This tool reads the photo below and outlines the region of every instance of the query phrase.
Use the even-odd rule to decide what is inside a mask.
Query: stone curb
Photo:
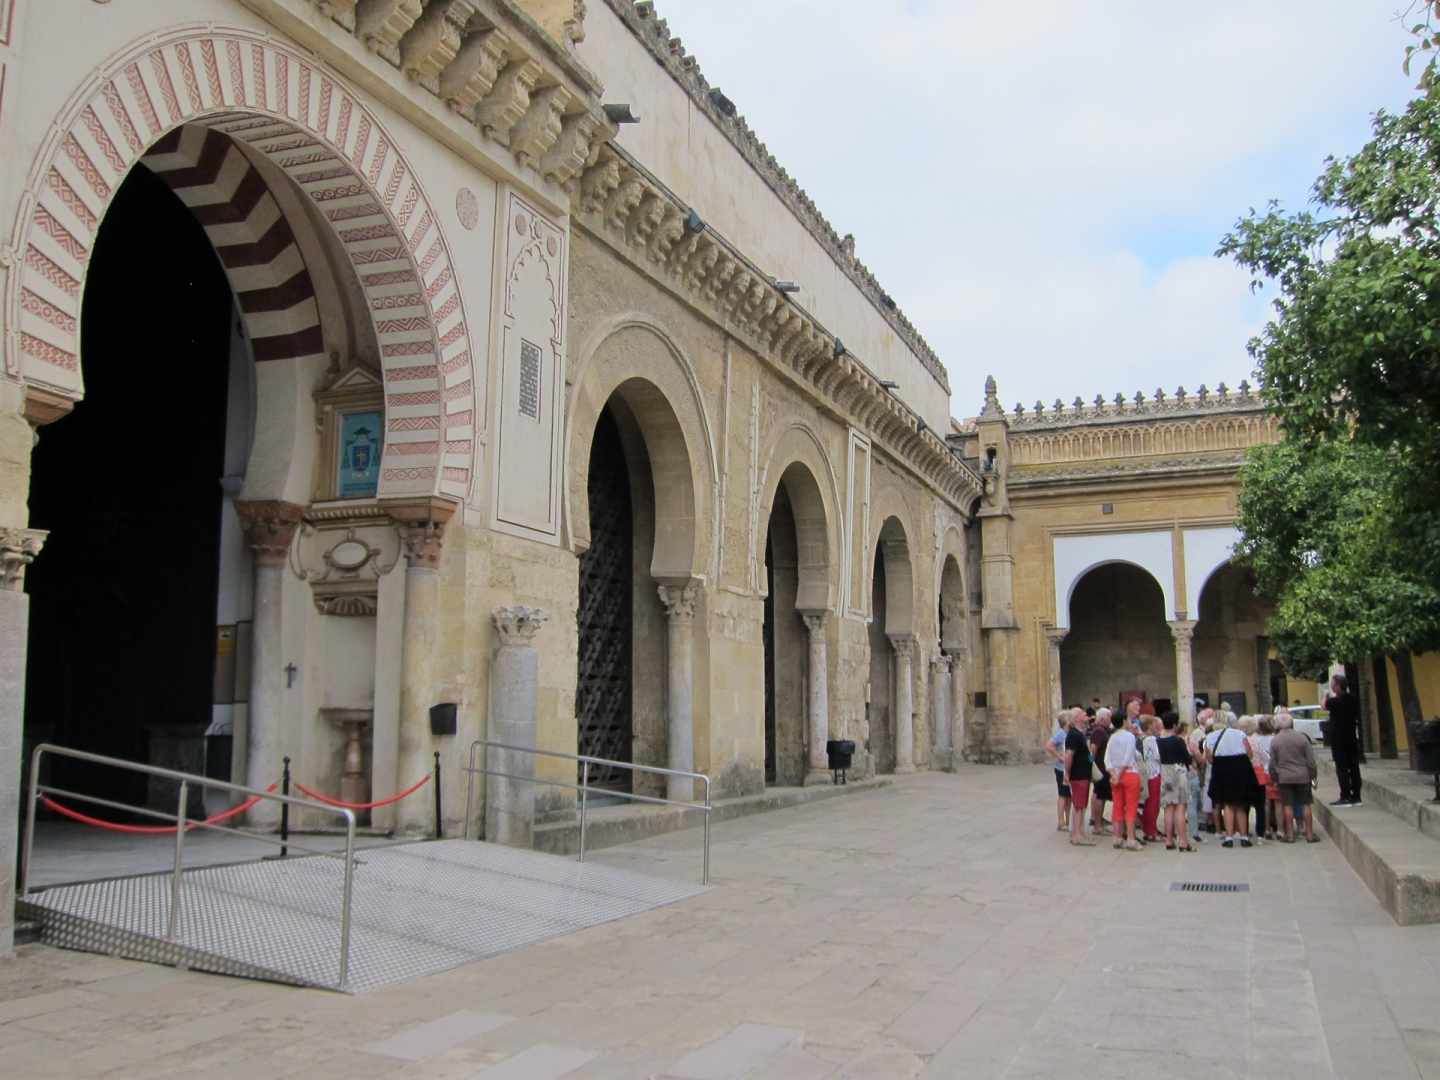
[[[684,829],[697,828],[702,824],[702,815],[697,811],[667,807],[641,806],[616,813],[613,809],[591,811],[587,826],[587,851],[632,842]],[[800,788],[789,788],[714,802],[712,810],[712,824],[840,796],[879,790],[892,784],[892,778],[878,777],[837,786],[823,785]],[[578,851],[579,833],[578,820],[536,825],[533,838],[533,850],[570,856]]]
[[[1401,926],[1440,923],[1440,843],[1377,807],[1362,806],[1337,810],[1318,798],[1313,806],[1317,820],[1386,911]],[[1366,798],[1371,785],[1366,784]]]

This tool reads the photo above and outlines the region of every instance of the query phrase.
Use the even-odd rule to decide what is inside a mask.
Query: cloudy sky
[[[996,374],[1005,406],[1124,392],[1239,381],[1252,373],[1244,345],[1266,318],[1268,300],[1250,295],[1246,273],[1212,256],[1219,238],[1247,208],[1277,197],[1289,208],[1302,205],[1326,154],[1352,152],[1365,142],[1374,109],[1403,107],[1414,85],[1399,69],[1408,38],[1396,16],[1410,0],[1211,0],[1186,4],[1127,0],[659,0],[656,6],[714,86],[721,87],[840,232],[856,234],[858,252],[949,366],[956,415],[977,412],[986,373]]]

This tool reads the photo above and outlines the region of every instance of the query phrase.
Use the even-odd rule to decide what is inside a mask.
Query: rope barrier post
[[[588,759],[582,762],[579,844],[579,855],[577,861],[583,862],[585,858],[587,831],[588,775]]]
[[[466,786],[465,815],[462,830],[462,838],[468,841],[471,837],[475,775],[475,755],[476,745],[473,741],[469,747]]]
[[[289,816],[289,802],[282,802],[280,829],[282,841],[279,854],[279,858],[285,858],[288,854]],[[289,797],[291,778],[290,771],[291,759],[288,755],[283,758],[283,766],[281,786],[282,795]]]
[[[439,751],[434,751],[434,839],[438,840],[443,838],[441,786],[441,760]]]
[[[355,813],[345,809],[344,814],[346,825],[345,867],[343,884],[338,973],[338,989],[343,992],[347,989],[351,927],[351,910],[353,887],[355,827]]]
[[[43,746],[39,746],[33,751],[28,785],[28,803],[29,809],[23,841],[17,896],[22,899],[29,894],[29,878],[32,865],[35,825],[35,821],[39,807],[38,780]]]
[[[702,885],[708,885],[710,876],[710,838],[711,814],[712,808],[709,777],[705,775],[704,841],[704,846],[702,876]]]
[[[177,814],[177,825],[175,835],[174,865],[171,884],[170,906],[167,927],[167,939],[175,940],[179,926],[179,908],[181,893],[183,862],[183,852],[188,794],[188,781],[182,780],[179,786]]]

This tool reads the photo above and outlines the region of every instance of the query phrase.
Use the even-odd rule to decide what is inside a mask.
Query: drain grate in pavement
[[[1250,892],[1249,883],[1201,882],[1171,882],[1169,891],[1173,892],[1210,893],[1233,893]]]

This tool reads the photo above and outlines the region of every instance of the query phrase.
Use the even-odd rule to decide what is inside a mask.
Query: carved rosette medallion
[[[549,614],[544,609],[522,605],[499,607],[492,614],[492,619],[499,635],[501,646],[527,646],[531,644],[536,633],[549,620]]]
[[[48,535],[46,530],[0,527],[0,587],[10,591],[23,591],[25,569],[40,552]]]

